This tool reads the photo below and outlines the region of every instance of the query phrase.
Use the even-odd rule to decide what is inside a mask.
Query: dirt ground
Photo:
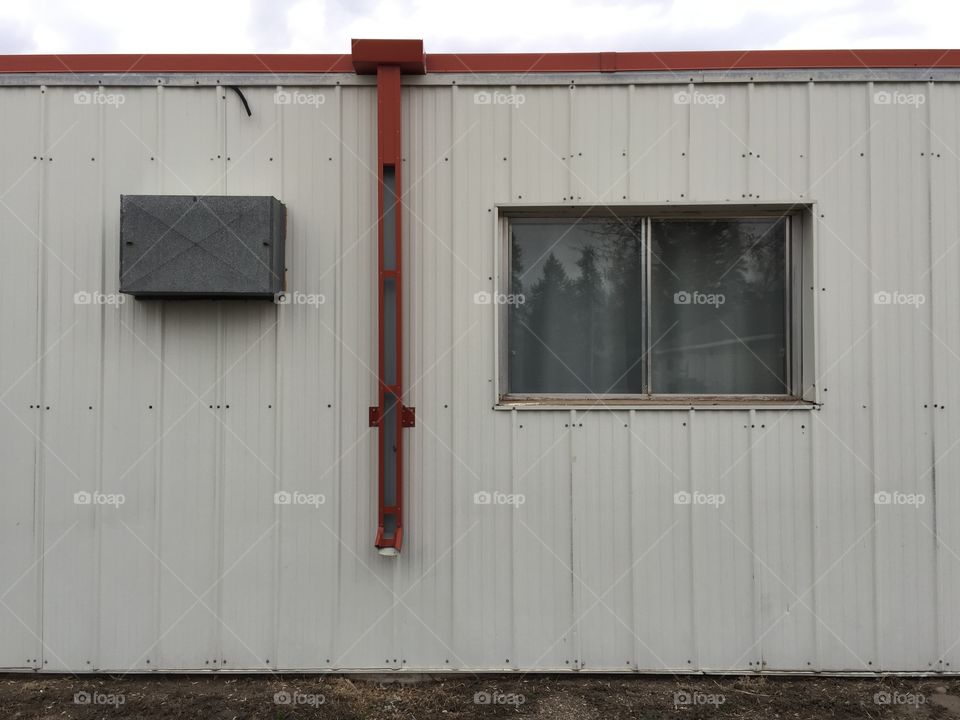
[[[698,718],[797,720],[833,718],[960,718],[960,679],[930,678],[865,679],[750,677],[585,676],[502,675],[424,678],[416,683],[379,682],[355,677],[281,675],[277,676],[210,675],[176,676],[46,676],[0,675],[0,718],[58,720],[115,718],[235,720],[248,719],[293,720],[304,718],[399,720],[529,717],[560,720]]]

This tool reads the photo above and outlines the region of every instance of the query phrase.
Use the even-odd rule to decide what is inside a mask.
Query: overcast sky
[[[148,3],[131,0],[0,0],[0,53],[157,52],[294,52],[349,53],[349,38],[399,37],[424,39],[426,52],[482,52],[640,50],[923,47],[944,48],[956,46],[960,4],[928,0],[804,0],[778,3],[771,0],[662,0],[574,2],[570,0],[485,0],[478,2],[427,0],[172,0]]]

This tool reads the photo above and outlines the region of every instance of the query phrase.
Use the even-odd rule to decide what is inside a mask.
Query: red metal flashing
[[[726,51],[654,52],[513,54],[448,54],[427,56],[427,73],[536,73],[674,71],[683,72],[710,70],[837,69],[912,68],[960,68],[960,50],[779,50],[775,51]]]
[[[844,69],[914,68],[929,69],[960,68],[960,50],[930,49],[908,50],[812,50],[574,53],[480,54],[423,54],[420,40],[353,40],[353,55],[264,54],[120,55],[87,54],[75,55],[0,55],[0,73],[162,73],[374,73],[378,64],[398,65],[403,73],[514,73],[637,72],[648,71],[689,72],[711,70]]]
[[[388,65],[397,65],[403,74],[425,74],[425,58],[422,40],[373,40],[353,39],[352,44],[352,61],[355,71],[359,74],[375,74],[379,66]]]
[[[73,55],[0,55],[0,73],[66,73],[70,74],[89,73],[266,73],[352,73],[354,69],[349,55],[267,54],[166,54],[145,55],[124,54],[77,54]]]

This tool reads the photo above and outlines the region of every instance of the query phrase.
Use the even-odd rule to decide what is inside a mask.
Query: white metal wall
[[[482,88],[524,95],[521,106],[475,103],[476,86],[420,84],[404,88],[407,384],[418,426],[409,432],[406,540],[400,559],[381,559],[374,550],[376,442],[366,416],[375,399],[375,90],[368,85],[303,86],[323,103],[275,105],[272,87],[245,87],[252,116],[222,87],[105,87],[125,98],[120,106],[73,101],[77,87],[0,86],[0,477],[0,667],[50,670],[397,669],[957,671],[960,665],[960,490],[957,486],[960,406],[960,202],[960,86],[954,83],[736,82],[708,87],[726,98],[721,106],[675,103],[676,83],[525,85]],[[751,202],[817,202],[816,350],[822,410],[494,411],[494,307],[473,304],[474,292],[493,288],[497,203]],[[75,292],[117,290],[119,194],[273,194],[288,205],[288,289],[326,296],[320,307],[240,302],[127,302],[119,307],[74,304]],[[320,508],[274,505],[273,492],[283,489],[325,494]],[[74,505],[74,492],[97,489],[126,495],[121,507]],[[479,490],[524,493],[520,509],[473,504]],[[675,491],[724,492],[722,507],[674,505]],[[923,492],[920,507],[875,505],[874,492]],[[921,307],[876,305],[876,291],[924,293]],[[877,104],[877,90],[921,93],[923,105]]]

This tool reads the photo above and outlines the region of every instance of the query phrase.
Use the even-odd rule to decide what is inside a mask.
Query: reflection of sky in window
[[[593,246],[602,251],[600,244],[604,236],[610,234],[609,222],[569,220],[556,222],[540,221],[533,223],[514,221],[512,228],[514,236],[522,252],[521,262],[524,268],[521,279],[524,287],[531,288],[542,278],[545,263],[552,253],[563,266],[569,278],[574,280],[580,277],[580,269],[577,263],[580,259],[582,249]],[[598,252],[596,260],[598,268],[605,277],[606,265],[602,252]],[[609,285],[604,277],[604,286]]]

